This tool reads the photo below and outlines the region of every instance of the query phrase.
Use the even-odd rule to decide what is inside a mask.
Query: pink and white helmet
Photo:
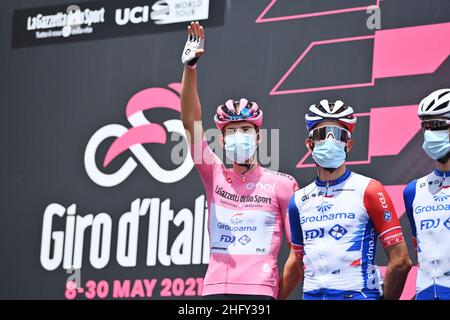
[[[229,124],[231,122],[237,122],[241,121],[248,122],[254,125],[259,129],[261,127],[263,118],[263,112],[258,106],[256,102],[249,102],[246,98],[241,98],[240,101],[234,101],[230,99],[225,102],[225,104],[219,106],[214,117],[215,123],[218,129],[222,131],[225,125]]]

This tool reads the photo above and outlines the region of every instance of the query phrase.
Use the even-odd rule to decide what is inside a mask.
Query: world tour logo
[[[62,5],[34,8],[15,10],[13,16],[13,25],[12,44],[13,48],[88,40],[93,40],[179,30],[184,30],[188,21],[201,21],[205,27],[223,25],[225,0],[216,0],[212,2],[208,0],[108,0],[79,3],[66,6]]]

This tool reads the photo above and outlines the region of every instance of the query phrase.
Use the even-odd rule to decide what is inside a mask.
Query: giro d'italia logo
[[[150,122],[144,115],[145,110],[160,108],[168,109],[180,112],[180,83],[172,83],[166,88],[151,88],[140,91],[130,99],[126,107],[126,116],[132,128],[128,128],[119,124],[109,124],[96,131],[88,142],[85,152],[84,159],[85,168],[89,177],[97,184],[104,187],[110,187],[118,185],[128,178],[138,165],[137,161],[130,156],[115,173],[106,173],[97,167],[96,160],[97,149],[102,142],[112,137],[115,139],[108,149],[103,162],[104,169],[119,155],[129,150],[152,177],[162,183],[175,183],[186,177],[193,168],[194,164],[190,156],[186,156],[181,164],[174,169],[170,170],[163,169],[142,145],[155,143],[166,144],[167,140],[167,133],[177,133],[186,139],[185,131],[180,119],[172,119],[165,121],[162,125]]]
[[[450,197],[442,192],[438,194],[433,196],[433,198],[435,201],[440,202],[447,200]]]

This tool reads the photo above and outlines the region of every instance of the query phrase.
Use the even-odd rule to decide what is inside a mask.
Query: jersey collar
[[[346,169],[345,173],[340,177],[334,180],[324,181],[322,181],[318,178],[317,177],[315,182],[317,186],[323,187],[336,185],[341,183],[348,179],[351,173],[352,172],[348,169]]]
[[[231,183],[232,179],[232,178],[236,178],[240,181],[242,182],[246,182],[249,178],[258,177],[262,176],[264,172],[264,168],[259,164],[257,164],[257,167],[252,170],[251,171],[244,174],[240,174],[236,172],[231,168],[226,169],[226,177],[227,181]]]
[[[444,177],[445,174],[445,177],[450,177],[450,171],[440,171],[439,169],[435,169],[434,172],[437,176],[442,177]]]

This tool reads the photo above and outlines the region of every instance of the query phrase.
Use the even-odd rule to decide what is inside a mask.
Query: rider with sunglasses
[[[450,160],[450,143],[449,139],[450,111],[450,89],[442,89],[434,92],[421,101],[418,111],[418,115],[422,122],[424,137],[423,149],[427,155],[435,161],[435,170],[426,176],[410,182],[404,191],[404,198],[407,215],[410,221],[415,245],[418,253],[418,270],[416,286],[416,300],[450,300]]]
[[[405,281],[411,265],[401,228],[392,201],[381,183],[373,179],[351,172],[345,165],[347,153],[351,151],[353,144],[352,136],[356,123],[352,108],[339,100],[333,103],[323,99],[319,104],[312,105],[305,116],[306,124],[309,135],[305,142],[307,147],[312,153],[312,157],[317,166],[318,176],[316,181],[297,191],[291,199],[289,207],[289,214],[292,242],[292,251],[296,256],[300,272],[304,278],[303,289],[303,300],[335,300],[348,299],[352,300],[369,299],[398,299],[402,292]],[[375,263],[377,238],[379,238],[389,260],[384,282]]]

